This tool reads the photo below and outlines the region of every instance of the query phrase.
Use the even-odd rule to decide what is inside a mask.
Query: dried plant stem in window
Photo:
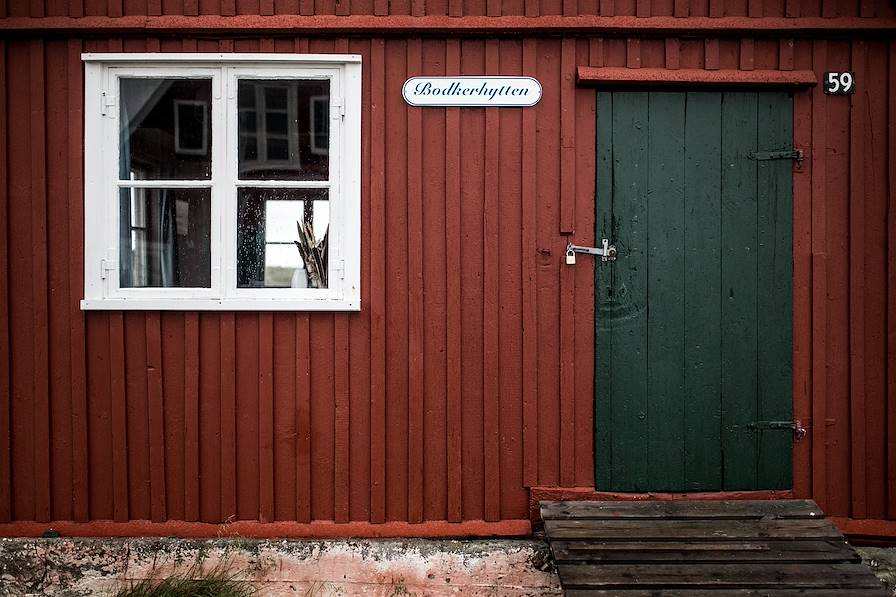
[[[295,243],[305,265],[310,287],[327,288],[327,268],[328,258],[327,254],[328,246],[328,232],[323,237],[319,242],[315,239],[312,223],[308,221],[302,222],[296,221],[299,238]]]

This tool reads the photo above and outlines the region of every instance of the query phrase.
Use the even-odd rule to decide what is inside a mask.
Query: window
[[[117,54],[85,54],[85,290],[84,309],[275,310],[356,310],[360,308],[360,56]]]

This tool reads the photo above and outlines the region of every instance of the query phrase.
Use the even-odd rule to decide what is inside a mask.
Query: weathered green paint
[[[684,151],[685,143],[685,95],[678,93],[654,93],[649,97],[649,116],[651,122],[665,122],[665,127],[649,127],[648,198],[662,198],[651,202],[648,217],[648,259],[647,264],[650,305],[663,305],[663,309],[649,309],[647,316],[650,335],[648,346],[648,386],[650,393],[647,424],[648,434],[647,452],[654,457],[647,459],[650,482],[662,486],[683,486],[685,481],[685,464],[677,452],[668,450],[669,445],[681,445],[685,435],[686,417],[675,400],[685,390],[685,374],[679,343],[685,332],[685,270],[681,255],[684,249],[685,205]]]
[[[792,419],[792,283],[792,205],[792,162],[786,159],[758,162],[758,235],[760,239],[758,260],[759,286],[765,290],[759,294],[758,321],[760,344],[758,412],[760,421],[787,421]],[[792,458],[782,456],[790,453],[792,440],[791,429],[759,428],[757,487],[780,489],[791,487],[792,471]],[[758,109],[758,143],[761,148],[785,149],[790,147],[792,136],[792,99],[784,94],[760,94]]]
[[[683,489],[691,491],[709,490],[719,487],[721,478],[719,421],[720,417],[720,308],[718,292],[720,285],[720,207],[721,99],[719,93],[688,93],[686,97],[685,198],[685,309],[684,363],[686,384],[683,400],[686,422],[684,449],[686,477]]]
[[[766,423],[791,419],[791,161],[774,158],[792,151],[792,102],[784,93],[598,93],[597,108],[597,237],[611,239],[620,251],[617,262],[597,264],[596,397],[596,476],[598,489],[625,491],[707,491],[727,489],[779,489],[791,486],[791,434],[786,425]]]
[[[612,316],[615,323],[614,333],[608,338],[613,356],[611,384],[611,393],[615,398],[610,420],[614,440],[612,470],[613,478],[626,477],[636,491],[648,490],[647,460],[640,456],[647,439],[647,268],[643,266],[646,260],[647,226],[648,104],[646,95],[641,93],[614,93],[613,131],[627,131],[622,135],[614,135],[612,193],[615,209],[621,204],[626,205],[626,218],[614,218],[614,224],[624,252],[636,267],[616,268],[611,300],[620,311]]]
[[[757,356],[759,341],[756,321],[757,307],[757,162],[749,157],[756,150],[757,114],[757,93],[729,93],[723,98],[722,209],[722,299],[724,306],[721,324],[722,334],[722,447],[725,471],[725,488],[750,488],[756,485],[757,447],[755,431],[748,428],[749,424],[758,420],[758,405]]]

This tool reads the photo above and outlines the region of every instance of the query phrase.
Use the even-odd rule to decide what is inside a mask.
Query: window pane
[[[121,78],[120,83],[120,138],[119,175],[121,179],[154,180],[197,180],[211,178],[211,80],[197,80],[145,78]]]
[[[238,288],[327,288],[329,207],[327,189],[272,189],[240,188],[238,197],[237,266]]]
[[[238,93],[239,159],[239,178],[251,180],[328,180],[329,173],[329,80],[255,80],[240,80]]]
[[[211,284],[210,267],[211,260],[210,241],[210,189],[121,188],[120,193],[120,288],[147,287],[178,287],[209,288]]]

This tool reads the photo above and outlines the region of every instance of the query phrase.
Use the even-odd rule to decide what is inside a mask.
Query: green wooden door
[[[619,259],[608,263],[597,262],[595,424],[597,489],[617,491],[705,491],[791,488],[791,418],[792,216],[791,159],[780,159],[792,149],[792,100],[786,93],[599,92],[597,100],[597,236],[616,244]]]

